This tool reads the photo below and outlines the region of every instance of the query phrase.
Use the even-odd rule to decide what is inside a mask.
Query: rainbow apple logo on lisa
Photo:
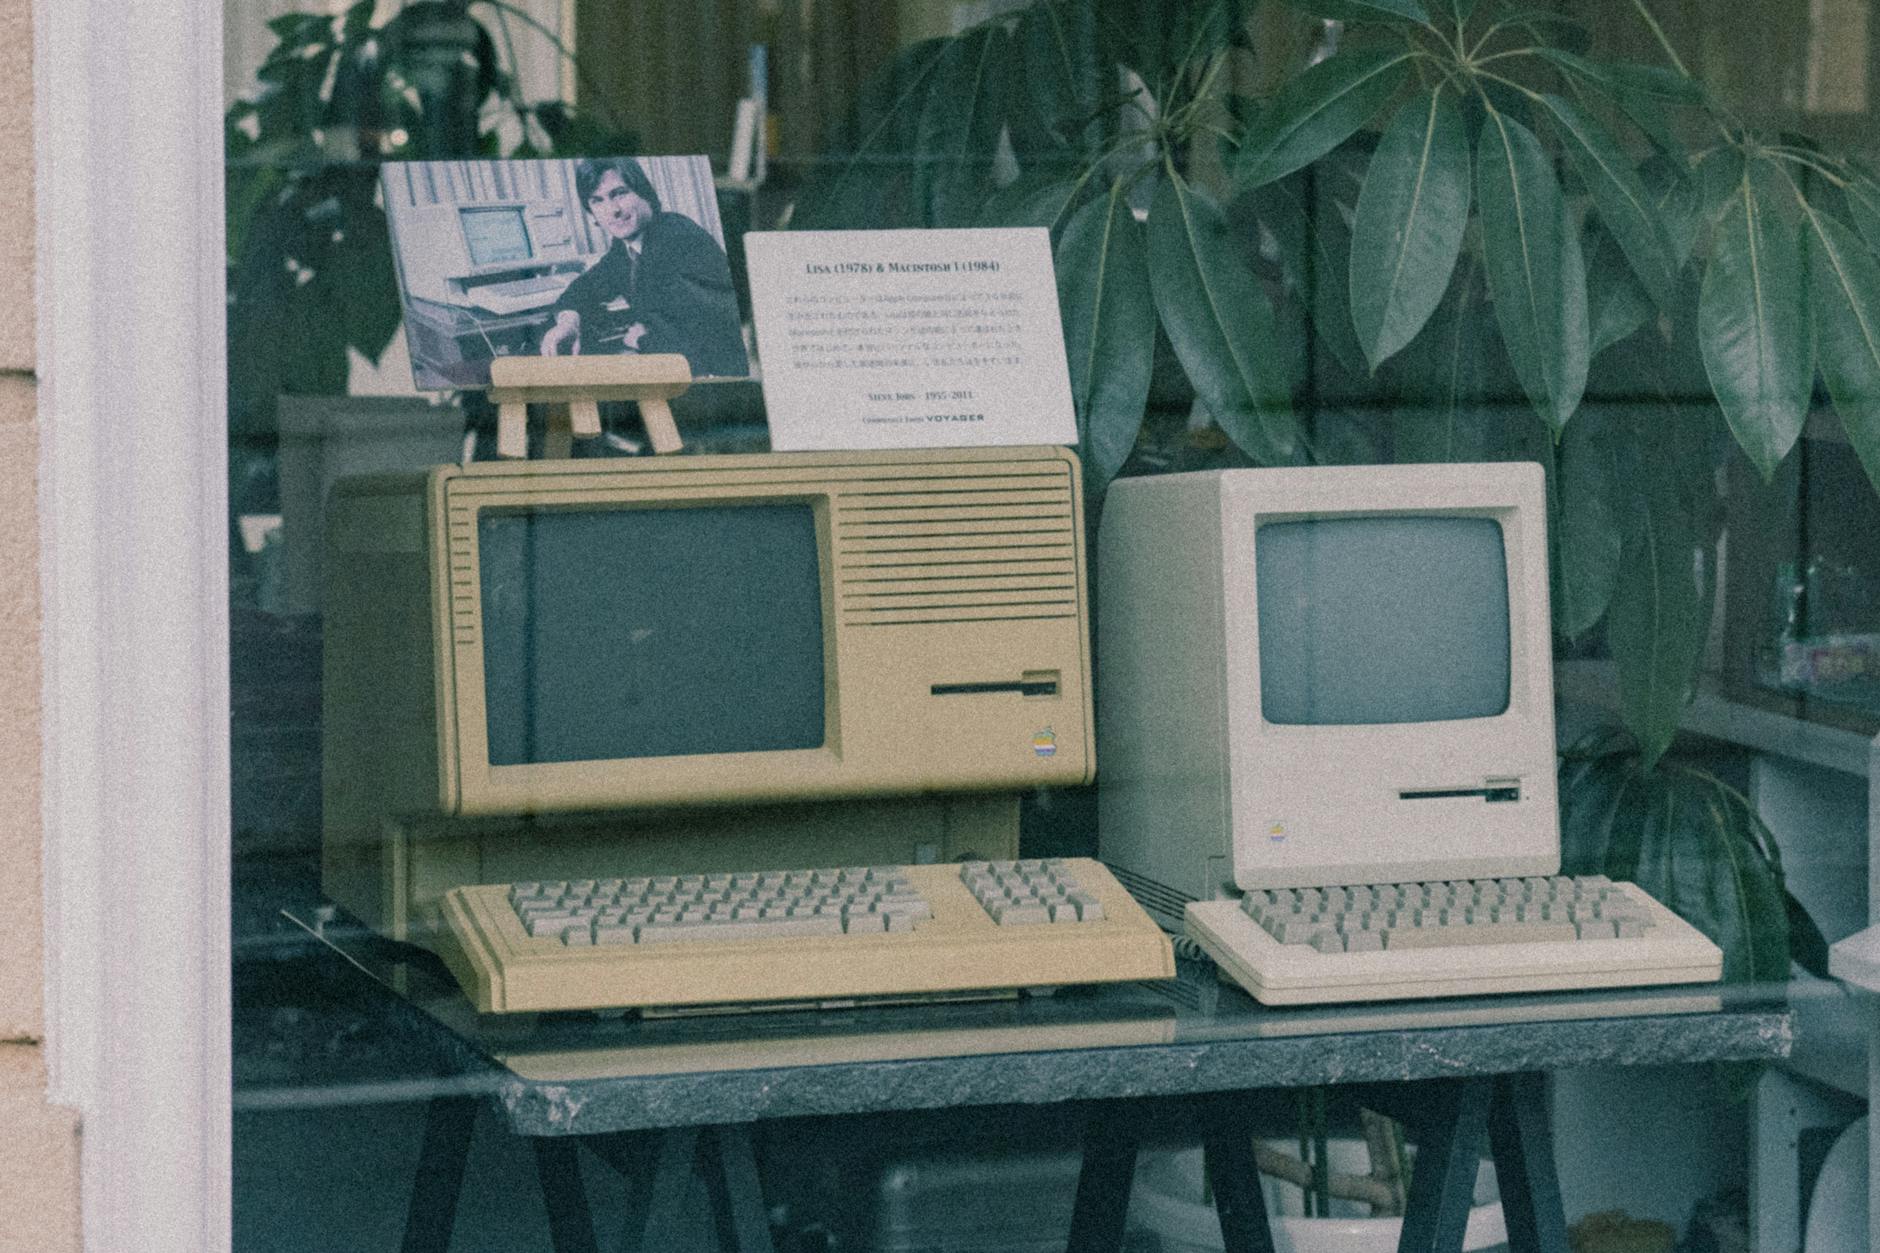
[[[1036,731],[1032,738],[1032,745],[1035,755],[1042,757],[1053,757],[1056,751],[1055,736],[1053,728],[1047,727]]]

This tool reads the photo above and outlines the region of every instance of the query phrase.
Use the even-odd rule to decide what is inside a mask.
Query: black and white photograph
[[[381,174],[416,385],[421,390],[487,387],[491,360],[502,355],[683,354],[696,378],[742,378],[750,369],[708,159],[702,156],[389,162]]]

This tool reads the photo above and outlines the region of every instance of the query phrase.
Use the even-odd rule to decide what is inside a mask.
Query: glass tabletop
[[[1217,976],[1212,962],[1181,959],[1173,980],[1076,987],[999,999],[853,1006],[838,1002],[786,1010],[665,1017],[599,1012],[478,1014],[438,959],[416,946],[391,944],[322,911],[287,916],[361,973],[456,1044],[460,1061],[481,1057],[524,1083],[563,1083],[1053,1053],[1089,1054],[1146,1047],[1204,1050],[1220,1045],[1294,1042],[1325,1058],[1396,1052],[1406,1038],[1474,1041],[1509,1063],[1524,1049],[1555,1058],[1565,1033],[1633,1025],[1632,1034],[1687,1038],[1710,1031],[1712,1055],[1776,1056],[1787,1044],[1782,990],[1695,985],[1282,1008],[1264,1006]],[[1515,1069],[1483,1057],[1480,1069]]]

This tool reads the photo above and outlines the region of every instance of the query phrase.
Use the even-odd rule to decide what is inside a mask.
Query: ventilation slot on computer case
[[[986,478],[937,478],[910,492],[904,480],[891,486],[857,483],[836,495],[834,524],[840,613],[846,625],[868,625],[1076,617],[1079,596],[1076,521],[1070,480],[1062,467],[1043,472]]]

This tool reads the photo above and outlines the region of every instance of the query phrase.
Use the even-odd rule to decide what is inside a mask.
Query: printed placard
[[[1040,228],[795,232],[753,232],[744,238],[772,448],[779,450],[848,449],[1076,443],[1076,429],[1047,230]]]

